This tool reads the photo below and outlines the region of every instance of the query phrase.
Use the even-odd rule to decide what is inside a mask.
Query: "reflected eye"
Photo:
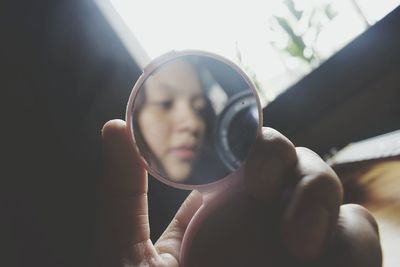
[[[192,103],[192,106],[195,111],[200,112],[204,110],[206,105],[205,101],[203,97],[198,97],[200,98],[195,98]]]
[[[164,110],[170,110],[173,105],[173,101],[171,100],[166,100],[164,101],[154,102],[153,104],[160,108]]]

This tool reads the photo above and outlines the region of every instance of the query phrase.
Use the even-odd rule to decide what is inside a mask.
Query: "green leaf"
[[[296,17],[297,20],[300,20],[303,14],[303,12],[296,9],[295,4],[293,0],[285,0],[284,3],[292,14]]]

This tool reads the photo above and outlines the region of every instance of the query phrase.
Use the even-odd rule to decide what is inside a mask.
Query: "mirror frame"
[[[231,61],[223,57],[213,53],[199,50],[188,50],[176,51],[174,50],[162,55],[151,61],[144,69],[142,74],[135,84],[130,95],[127,106],[125,119],[127,124],[132,145],[140,157],[142,164],[149,174],[163,183],[178,189],[191,190],[197,190],[202,191],[206,189],[213,188],[215,185],[223,183],[240,171],[244,163],[236,170],[232,172],[225,177],[219,179],[213,182],[205,184],[186,184],[173,182],[165,178],[152,168],[141,154],[136,142],[133,129],[132,114],[134,102],[140,89],[150,75],[156,70],[167,63],[181,57],[190,56],[199,56],[211,58],[226,64],[229,66],[239,74],[249,86],[256,100],[258,115],[258,125],[256,135],[256,139],[260,135],[263,122],[263,114],[260,99],[253,83],[247,75],[241,68]]]

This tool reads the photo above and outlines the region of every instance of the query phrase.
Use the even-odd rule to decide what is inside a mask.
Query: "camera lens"
[[[228,135],[228,142],[231,152],[236,159],[242,161],[246,158],[247,154],[247,148],[253,144],[258,121],[257,121],[255,116],[257,111],[256,107],[249,106],[237,113],[233,119],[229,126]],[[251,131],[243,131],[244,128]],[[237,127],[238,124],[241,127]]]
[[[245,159],[249,151],[249,149],[255,141],[258,124],[258,114],[256,100],[254,96],[249,92],[245,92],[234,97],[219,116],[216,129],[217,140],[216,144],[218,153],[221,159],[229,170],[237,169]]]

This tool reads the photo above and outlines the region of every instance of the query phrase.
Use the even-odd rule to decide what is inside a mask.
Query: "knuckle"
[[[302,155],[305,154],[309,154],[316,157],[320,158],[320,157],[317,153],[310,149],[306,147],[298,146],[300,147],[296,147],[296,149],[297,153]]]
[[[360,217],[363,219],[364,219],[372,226],[376,233],[379,233],[379,229],[378,224],[376,220],[369,210],[362,206],[358,204],[350,203],[351,204],[346,204],[341,207],[341,210],[346,210],[346,212],[351,213]]]
[[[264,127],[262,133],[262,138],[259,147],[263,150],[263,154],[275,157],[277,156],[284,160],[288,163],[292,163],[296,161],[296,153],[295,148],[291,141],[286,137],[274,129],[272,128]]]
[[[330,175],[324,172],[316,173],[303,177],[299,182],[299,186],[302,187],[310,199],[318,200],[323,202],[330,207],[334,207],[334,210],[338,210],[339,206],[342,202],[343,194],[341,184],[335,179]]]
[[[299,160],[298,169],[301,175],[306,176],[310,176],[314,177],[316,183],[327,184],[331,186],[335,189],[342,191],[342,184],[339,178],[332,168],[324,161],[322,160],[320,156],[313,151],[307,148],[303,147],[296,147],[297,156]]]
[[[327,190],[332,191],[336,191],[339,187],[339,183],[330,175],[324,172],[319,172],[311,175],[309,175],[305,177],[301,180],[301,184],[306,187],[308,187],[311,189],[317,189],[327,191]]]

